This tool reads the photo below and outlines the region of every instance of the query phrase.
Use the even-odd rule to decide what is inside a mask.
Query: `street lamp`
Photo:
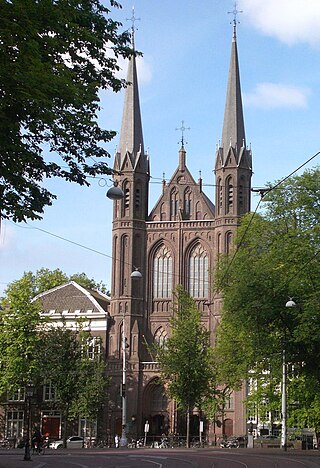
[[[33,396],[35,388],[32,382],[30,381],[29,381],[26,386],[25,390],[25,394],[27,406],[27,433],[26,437],[25,446],[24,461],[29,461],[31,460],[30,451],[30,444],[31,436],[30,432],[31,428],[31,400]]]
[[[128,346],[126,337],[125,332],[125,310],[123,313],[122,339],[122,383],[121,387],[122,405],[122,431],[120,441],[120,446],[123,447],[127,446],[126,424],[127,414],[127,399],[126,378],[126,374],[127,370],[126,363],[126,351]],[[138,280],[142,278],[141,272],[135,266],[135,270],[130,275],[133,280]]]
[[[115,181],[113,182],[113,186],[107,191],[106,196],[110,199],[115,201],[120,200],[124,198],[124,194],[122,190],[118,185],[118,183],[119,182]]]
[[[286,396],[287,390],[287,372],[286,355],[285,342],[284,344],[282,354],[282,393],[281,408],[282,418],[281,441],[281,447],[285,452],[287,449],[287,400]],[[296,307],[296,303],[291,299],[285,304],[286,308],[292,308]]]

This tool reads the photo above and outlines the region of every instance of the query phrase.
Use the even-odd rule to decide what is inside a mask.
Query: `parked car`
[[[84,440],[83,437],[77,436],[72,436],[67,439],[67,448],[70,449],[79,448],[83,448],[84,444]],[[63,447],[63,440],[59,440],[52,442],[49,444],[49,448],[54,449],[62,449]]]

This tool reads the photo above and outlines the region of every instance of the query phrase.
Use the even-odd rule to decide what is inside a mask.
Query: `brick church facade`
[[[137,74],[135,57],[130,60],[127,80],[131,83],[126,90],[119,147],[114,160],[115,180],[125,196],[121,199],[113,202],[112,283],[110,309],[111,323],[109,329],[107,351],[108,373],[112,378],[108,411],[108,425],[111,432],[121,434],[121,401],[119,390],[122,379],[122,335],[126,336],[126,373],[127,429],[142,434],[145,421],[149,422],[151,435],[159,435],[165,432],[183,432],[184,425],[173,401],[169,401],[157,379],[159,372],[158,364],[152,360],[145,343],[164,342],[170,334],[170,322],[172,303],[172,291],[179,283],[193,296],[202,314],[203,323],[210,332],[213,346],[216,327],[219,320],[222,299],[211,292],[212,276],[219,253],[229,253],[240,217],[250,211],[252,164],[251,152],[246,145],[237,49],[236,26],[234,22],[230,65],[221,141],[212,159],[215,189],[215,203],[204,193],[201,178],[196,181],[188,169],[183,137],[177,157],[177,167],[169,182],[163,182],[162,192],[155,206],[149,212],[149,159],[144,147]],[[246,416],[243,401],[246,395],[244,389],[232,394],[223,415],[217,416],[217,421],[206,424],[206,433],[212,438],[223,433],[239,435],[247,432]],[[137,280],[130,275],[138,268],[143,278]],[[196,410],[193,419],[194,431],[199,424]]]

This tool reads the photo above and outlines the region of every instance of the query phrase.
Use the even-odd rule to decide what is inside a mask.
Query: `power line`
[[[69,243],[80,247],[93,252],[99,255],[101,255],[111,259],[113,258],[112,256],[105,253],[89,247],[61,236],[41,228],[32,226],[22,226],[11,221],[9,221],[13,224],[23,229],[30,229],[37,230],[41,232],[45,233],[51,236],[59,239]]]
[[[288,175],[282,179],[273,186],[264,190],[266,191],[262,193],[262,188],[261,191],[261,197],[253,214],[237,246],[236,250],[235,250],[225,273],[222,279],[222,281],[224,280],[231,267],[238,252],[247,234],[260,205],[265,195],[276,189],[284,182],[320,154],[320,150]],[[22,226],[11,221],[9,221],[13,224],[21,228],[26,229],[34,229],[69,243],[97,254],[112,259],[110,260],[120,261],[120,259],[115,258],[110,255],[77,242],[51,232],[41,228],[32,226]],[[125,262],[133,268],[135,267],[131,263]],[[187,276],[185,279],[189,280],[193,278]],[[171,277],[179,276],[171,273]],[[205,282],[209,285],[209,280]]]
[[[319,151],[302,164],[288,175],[282,179],[277,183],[269,188],[266,188],[264,192],[262,188],[261,191],[261,197],[253,214],[245,230],[241,239],[227,268],[227,273],[236,255],[239,250],[256,214],[259,206],[266,194],[267,194],[279,187],[279,186],[292,176],[303,167],[320,154],[320,151]]]

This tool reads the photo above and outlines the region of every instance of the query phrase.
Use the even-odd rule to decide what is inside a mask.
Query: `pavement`
[[[61,450],[46,449],[44,454],[63,455],[70,453],[77,453],[84,451],[99,453],[113,452],[113,453],[125,451],[131,453],[138,451],[152,451],[152,453],[157,452],[170,451],[170,448],[166,449],[152,449],[148,447],[134,448],[121,447],[117,448],[99,448],[77,449],[59,449]],[[184,448],[175,448],[171,450],[178,451],[186,451],[184,450],[207,452],[216,452],[230,450],[231,453],[235,451],[246,452],[257,454],[278,454],[276,455],[285,453],[281,448],[256,448],[250,449],[246,448],[232,449],[227,449],[218,447],[196,448],[190,448],[188,449]],[[287,453],[294,456],[301,457],[305,456],[312,457],[320,457],[320,450],[315,449],[313,450],[287,449]],[[18,455],[20,454],[23,459],[24,453],[24,448],[6,449],[0,448],[0,455]],[[36,457],[39,455],[33,454],[31,449],[31,456]]]

